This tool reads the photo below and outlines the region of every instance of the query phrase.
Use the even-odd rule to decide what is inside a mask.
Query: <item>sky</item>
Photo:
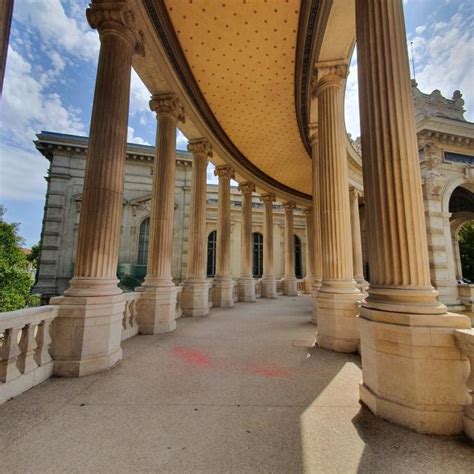
[[[35,134],[42,130],[81,135],[88,135],[99,47],[98,33],[88,26],[84,13],[89,0],[15,0],[3,95],[0,106],[0,202],[7,210],[5,217],[7,221],[20,223],[20,233],[27,247],[39,242],[45,197],[48,162],[34,147]],[[463,92],[467,119],[474,122],[474,88],[471,81],[474,76],[474,3],[469,0],[403,0],[405,11],[408,43],[413,42],[416,78],[421,90],[426,93],[438,88],[446,97],[451,97],[454,90],[459,89]],[[128,141],[141,144],[154,144],[157,120],[148,107],[149,93],[133,70],[132,75]],[[354,53],[347,84],[345,110],[347,131],[355,138],[359,135],[359,122],[357,82],[357,54]],[[187,141],[182,134],[177,134],[177,149],[185,149]],[[208,170],[208,182],[215,182],[212,165]]]

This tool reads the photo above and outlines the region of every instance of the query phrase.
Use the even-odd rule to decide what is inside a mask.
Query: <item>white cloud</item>
[[[345,99],[345,121],[347,133],[351,134],[352,138],[354,139],[360,135],[359,105],[357,67],[357,51],[355,48],[353,55],[346,84]]]
[[[417,34],[421,34],[422,33],[426,30],[426,26],[417,26],[415,30]]]
[[[132,143],[145,145],[149,145],[151,144],[142,138],[134,135],[135,131],[133,127],[128,126],[127,141],[128,143]]]
[[[46,182],[43,177],[46,176],[49,163],[38,151],[28,151],[15,147],[0,143],[0,168],[2,171],[0,174],[0,201],[5,199],[25,201],[43,200],[46,193]]]
[[[214,175],[215,166],[214,166],[210,161],[207,168],[207,183],[210,184],[217,184],[218,182],[218,177]]]
[[[99,40],[97,32],[91,30],[85,21],[81,22],[72,17],[67,16],[60,0],[24,0],[15,2],[14,13],[14,18],[33,29],[37,30],[42,40],[48,45],[61,48],[76,57],[93,61],[97,61],[99,49]]]
[[[177,145],[176,143],[176,148],[179,150],[186,150],[187,148],[188,140],[184,135],[178,128],[176,134]]]
[[[154,115],[150,109],[149,104],[150,97],[150,93],[136,72],[132,68],[131,79],[130,102],[130,114],[133,115],[133,114],[145,112],[149,114],[151,119]]]

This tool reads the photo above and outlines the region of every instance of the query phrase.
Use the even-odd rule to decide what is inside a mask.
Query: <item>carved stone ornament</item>
[[[296,204],[294,202],[290,201],[286,202],[285,201],[282,205],[286,212],[287,211],[291,211],[296,208]]]
[[[327,62],[316,63],[316,77],[313,81],[313,95],[319,94],[325,87],[334,86],[343,86],[349,72],[349,69],[347,61],[327,61]]]
[[[245,182],[239,183],[239,184],[238,188],[241,193],[246,194],[250,194],[254,192],[255,192],[255,184],[249,181],[247,181]]]
[[[271,203],[275,202],[276,198],[275,194],[270,192],[262,195],[260,198],[264,203]]]
[[[184,108],[175,93],[167,93],[165,94],[153,95],[149,103],[150,109],[155,112],[158,116],[167,114],[175,117],[178,121],[185,122]]]
[[[219,178],[223,177],[231,179],[235,179],[235,173],[232,167],[228,165],[221,165],[216,167],[214,171],[214,175],[219,177]]]
[[[98,30],[100,35],[111,34],[117,34],[129,41],[133,45],[135,53],[143,56],[145,55],[144,40],[144,35],[142,31],[135,28],[135,16],[132,10],[128,8],[128,1],[111,1],[102,3],[94,2],[87,8],[86,13],[87,21],[91,27]]]
[[[188,151],[195,155],[204,155],[212,158],[213,151],[212,153],[212,147],[206,138],[199,138],[190,140],[187,147]]]

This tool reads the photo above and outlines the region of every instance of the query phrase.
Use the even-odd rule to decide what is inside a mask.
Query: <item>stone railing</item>
[[[176,304],[175,315],[175,319],[181,318],[182,316],[182,310],[180,304],[181,299],[181,295],[183,287],[182,286],[178,286]]]
[[[139,330],[137,319],[137,302],[140,297],[140,293],[136,292],[124,293],[125,301],[125,305],[122,322],[122,329],[121,340],[123,341],[132,337],[138,334]]]
[[[261,285],[262,287],[261,281],[259,278],[255,283],[255,290],[256,298],[261,298]]]
[[[210,310],[213,306],[213,279],[212,278],[208,279],[209,283],[210,283],[209,290],[208,302],[209,308]]]
[[[463,420],[464,424],[464,429],[467,435],[474,441],[474,329],[465,329],[463,330],[456,330],[455,335],[456,341],[462,353],[469,359],[471,370],[467,381],[467,385],[471,395],[471,405],[467,406],[465,412]]]
[[[53,321],[57,314],[57,306],[41,306],[43,307],[29,308],[0,314],[0,404],[13,397],[50,378],[53,371],[53,362],[49,352],[51,341],[50,329]]]
[[[234,280],[233,291],[233,297],[234,303],[238,302],[238,280]]]
[[[474,284],[459,284],[458,287],[458,294],[462,304],[465,306],[466,310],[470,315],[473,326],[474,326]]]
[[[297,289],[298,293],[305,293],[306,291],[306,283],[304,279],[298,279],[297,282]]]
[[[283,294],[283,279],[278,279],[280,280],[276,280],[276,288],[277,294]]]

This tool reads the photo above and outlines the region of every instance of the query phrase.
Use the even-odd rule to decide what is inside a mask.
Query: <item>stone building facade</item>
[[[46,302],[51,296],[62,295],[73,275],[77,234],[81,206],[87,144],[87,138],[50,132],[42,132],[37,135],[36,147],[50,163],[45,209],[41,239],[42,247],[35,292],[40,293]],[[131,284],[135,278],[140,285],[146,272],[146,259],[151,199],[154,153],[154,147],[128,143],[123,204],[123,219],[119,257],[118,274],[123,278],[129,276]],[[180,283],[186,276],[191,192],[192,156],[188,151],[177,151],[176,162],[174,228],[172,273],[175,283]],[[234,279],[240,276],[241,194],[237,187],[231,186],[231,272]],[[275,276],[280,280],[284,272],[284,210],[280,204],[274,202],[273,235],[274,261]],[[263,203],[256,193],[252,199],[252,230],[254,234],[254,254],[260,255],[260,261],[254,263],[254,276],[262,276],[263,230]],[[305,217],[302,209],[294,209],[294,235],[297,242],[295,260],[296,274],[301,278],[306,274],[306,246]],[[217,214],[218,192],[217,185],[207,184],[207,213],[206,232],[208,237],[209,258],[215,260],[215,245],[212,234],[217,228]],[[209,261],[208,275],[213,276],[215,269]]]

